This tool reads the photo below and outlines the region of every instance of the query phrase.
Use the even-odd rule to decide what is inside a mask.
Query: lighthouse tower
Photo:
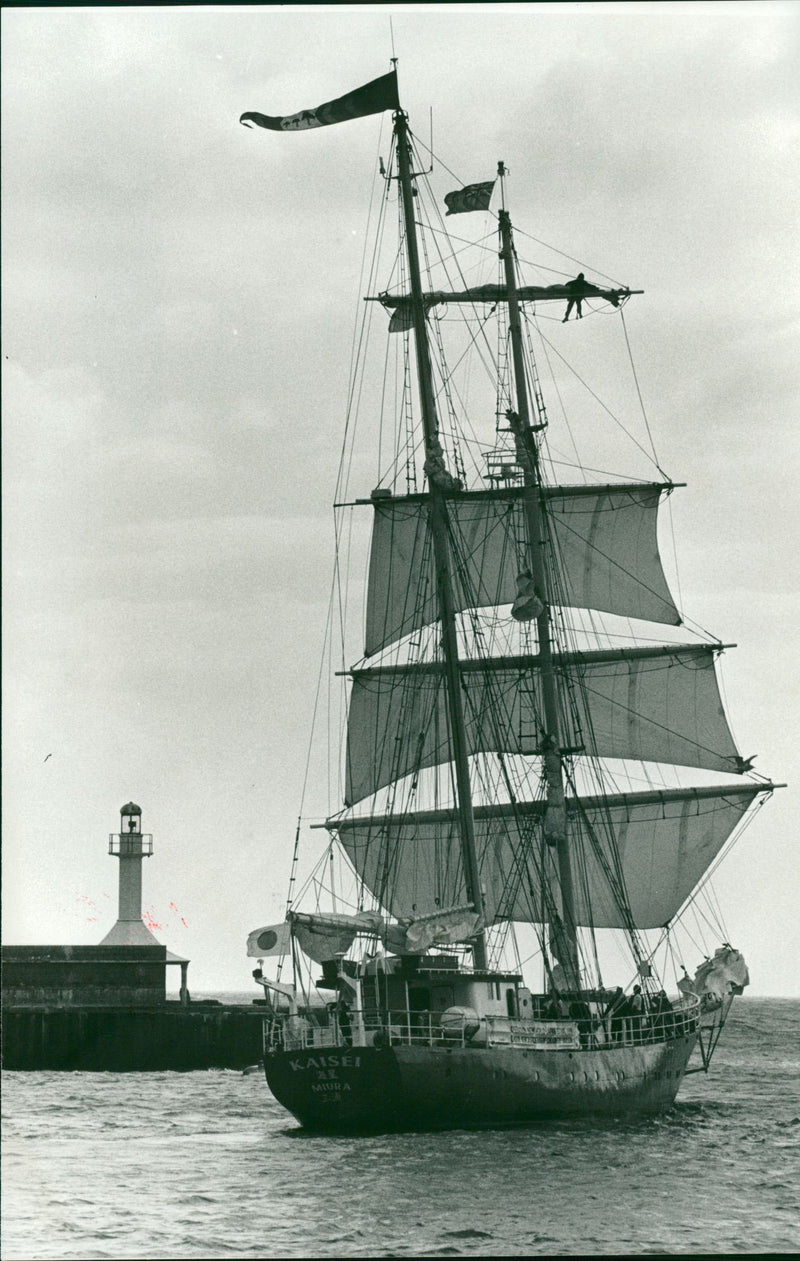
[[[143,859],[152,855],[152,835],[141,833],[141,808],[132,801],[122,806],[120,813],[120,833],[109,835],[109,853],[119,858],[119,906],[117,922],[100,944],[111,946],[151,946],[160,944],[142,920],[142,867]]]

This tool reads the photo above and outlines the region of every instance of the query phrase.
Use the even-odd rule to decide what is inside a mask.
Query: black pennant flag
[[[326,126],[390,109],[397,110],[399,105],[396,70],[392,71],[337,99],[290,116],[268,116],[255,112],[244,113],[239,121],[246,126],[253,124],[265,128],[280,131],[295,131]]]
[[[483,211],[488,209],[494,187],[495,180],[481,183],[473,184],[447,194],[444,199],[447,208],[446,215],[476,211]]]

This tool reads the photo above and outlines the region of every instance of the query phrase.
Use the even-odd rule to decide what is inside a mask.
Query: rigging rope
[[[619,312],[624,334],[631,370],[647,433],[651,445],[653,461],[658,470],[666,480],[670,480],[659,463],[655,446],[639,382],[631,347],[623,308],[620,308]]]
[[[539,330],[541,338],[569,370],[592,397],[630,440],[645,456],[649,462],[653,464],[668,482],[672,480],[660,467],[657,461],[623,424],[615,414],[593,390],[555,346],[545,338],[544,334]]]

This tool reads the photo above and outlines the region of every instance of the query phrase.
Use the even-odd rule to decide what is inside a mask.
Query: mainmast
[[[459,490],[455,481],[446,470],[440,441],[416,231],[411,153],[407,117],[401,110],[395,116],[399,177],[403,208],[407,254],[411,286],[412,311],[428,479],[431,528],[453,753],[462,851],[467,896],[482,919],[485,913],[475,837],[471,787],[462,698],[462,686],[452,580],[447,496]],[[476,969],[485,969],[487,965],[486,939],[483,930],[473,943],[473,958]]]
[[[536,618],[544,716],[544,727],[540,750],[543,758],[546,795],[544,829],[546,842],[556,849],[561,897],[561,926],[551,925],[551,944],[566,975],[568,989],[579,989],[580,981],[574,891],[565,799],[557,686],[553,660],[550,606],[552,596],[545,556],[546,536],[541,472],[538,449],[531,420],[516,277],[512,229],[509,215],[504,206],[499,212],[502,260],[504,264],[515,383],[516,411],[508,414],[524,481],[524,509],[531,573],[541,610]],[[505,172],[501,162],[497,170],[502,180]]]

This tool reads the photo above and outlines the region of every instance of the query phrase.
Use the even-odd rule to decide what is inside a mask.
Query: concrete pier
[[[196,1003],[187,1007],[175,1001],[152,1007],[65,1007],[25,1006],[3,1009],[3,1067],[10,1071],[186,1071],[220,1068],[240,1070],[261,1060],[264,1008]]]
[[[150,946],[86,946],[54,945],[2,947],[3,1009],[25,1006],[49,1007],[154,1006],[166,1002],[166,981],[167,949],[153,940]]]
[[[101,946],[3,946],[2,1067],[12,1070],[156,1071],[246,1067],[261,1060],[263,1005],[224,1005],[210,1001],[172,1002],[165,999],[165,946]]]

